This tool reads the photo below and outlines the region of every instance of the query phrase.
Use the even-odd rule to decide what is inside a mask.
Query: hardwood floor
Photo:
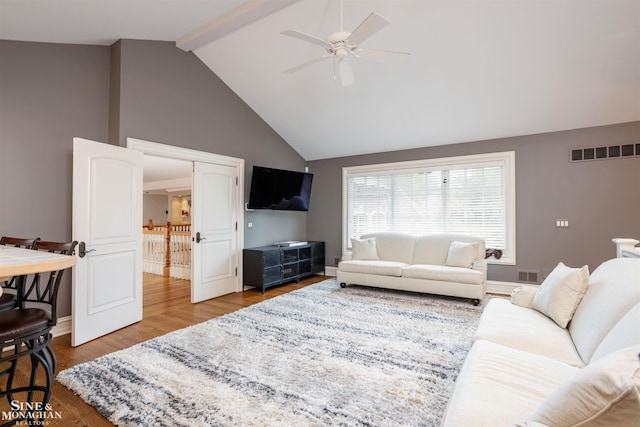
[[[257,290],[252,289],[242,292],[231,294],[196,304],[190,304],[190,281],[167,278],[149,274],[144,275],[144,305],[143,320],[135,324],[75,348],[70,346],[70,335],[55,337],[52,346],[58,361],[56,373],[77,364],[89,361],[106,354],[129,347],[135,344],[164,334],[179,329],[214,318],[309,285],[328,278],[323,276],[313,276],[299,283],[287,284],[270,289],[263,295]],[[60,414],[61,419],[52,419],[46,420],[48,426],[88,426],[95,427],[113,425],[100,415],[94,408],[87,404],[65,387],[55,382],[51,404],[51,410]],[[0,405],[0,411],[6,410],[7,404],[4,400]]]

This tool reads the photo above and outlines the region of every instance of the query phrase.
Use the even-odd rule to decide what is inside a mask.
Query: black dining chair
[[[51,399],[56,365],[56,357],[50,346],[52,338],[51,329],[57,322],[57,297],[60,284],[65,269],[57,271],[47,272],[24,276],[18,282],[17,309],[0,312],[0,379],[6,376],[6,381],[0,381],[0,399],[6,397],[9,403],[17,401],[25,404],[26,411],[18,411],[15,417],[8,417],[9,421],[1,426],[13,425],[22,421],[26,422],[38,408],[44,408]],[[72,256],[77,242],[64,243],[37,241],[32,249]],[[18,361],[28,356],[31,364],[30,374],[27,381],[17,374]],[[41,366],[44,373],[44,381],[38,381],[38,371]]]
[[[18,280],[18,276],[0,278],[0,285],[3,289],[3,293],[0,296],[0,312],[2,311],[11,310],[17,307],[16,285]],[[18,238],[3,236],[0,239],[0,245],[19,247],[27,249],[32,249],[35,243],[41,239],[37,238]]]

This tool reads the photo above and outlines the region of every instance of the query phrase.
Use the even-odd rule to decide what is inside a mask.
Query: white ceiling
[[[340,29],[340,2],[336,0],[300,0],[255,21],[237,24],[238,30],[193,50],[217,75],[307,160],[464,142],[640,120],[640,0],[468,0],[422,0],[344,0],[344,30],[351,31],[373,10],[390,20],[391,24],[363,43],[363,47],[412,52],[409,60],[380,63],[356,59],[352,62],[357,84],[345,88],[332,79],[332,64],[330,59],[293,74],[283,74],[284,70],[322,55],[323,48],[279,34],[290,27],[320,38]],[[1,0],[0,5],[0,39],[70,43],[109,44],[120,38],[129,38],[174,41],[212,20],[227,17],[246,2],[227,0]]]
[[[189,194],[192,183],[192,177],[193,163],[189,161],[173,159],[149,155],[145,155],[143,159],[143,172],[144,188],[145,192],[156,194],[179,193]]]

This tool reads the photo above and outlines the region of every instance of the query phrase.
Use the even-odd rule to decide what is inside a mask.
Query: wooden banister
[[[152,243],[152,239],[157,242],[156,238],[151,237],[145,243],[144,266],[144,271],[159,274],[159,270],[152,265],[157,265],[163,255],[164,261],[161,268],[163,277],[175,277],[184,278],[184,272],[181,274],[172,274],[172,269],[179,270],[183,270],[190,267],[190,256],[186,256],[184,252],[190,251],[190,244],[185,244],[190,241],[191,232],[190,230],[191,224],[171,224],[171,222],[161,225],[153,224],[151,218],[147,225],[143,225],[143,234],[148,236],[155,235],[164,237],[163,254],[159,253],[157,245]]]

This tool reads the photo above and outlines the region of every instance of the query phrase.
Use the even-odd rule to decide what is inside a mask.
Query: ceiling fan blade
[[[348,59],[345,58],[338,61],[338,67],[341,84],[343,87],[346,86],[352,85],[355,83],[355,79],[351,65]]]
[[[333,55],[324,55],[324,56],[317,58],[311,60],[291,68],[284,71],[283,72],[283,73],[290,74],[294,73],[300,70],[315,64],[324,60],[332,56]]]
[[[353,52],[356,57],[368,60],[381,61],[398,58],[398,56],[402,56],[407,57],[411,55],[409,52],[393,51],[373,49],[359,49]]]
[[[349,36],[347,40],[348,44],[353,45],[358,45],[367,39],[390,23],[388,20],[375,12],[372,12]]]
[[[326,49],[331,45],[324,40],[323,40],[313,36],[300,32],[296,30],[291,29],[281,32],[282,35],[286,35],[295,38],[315,44],[319,45]]]

